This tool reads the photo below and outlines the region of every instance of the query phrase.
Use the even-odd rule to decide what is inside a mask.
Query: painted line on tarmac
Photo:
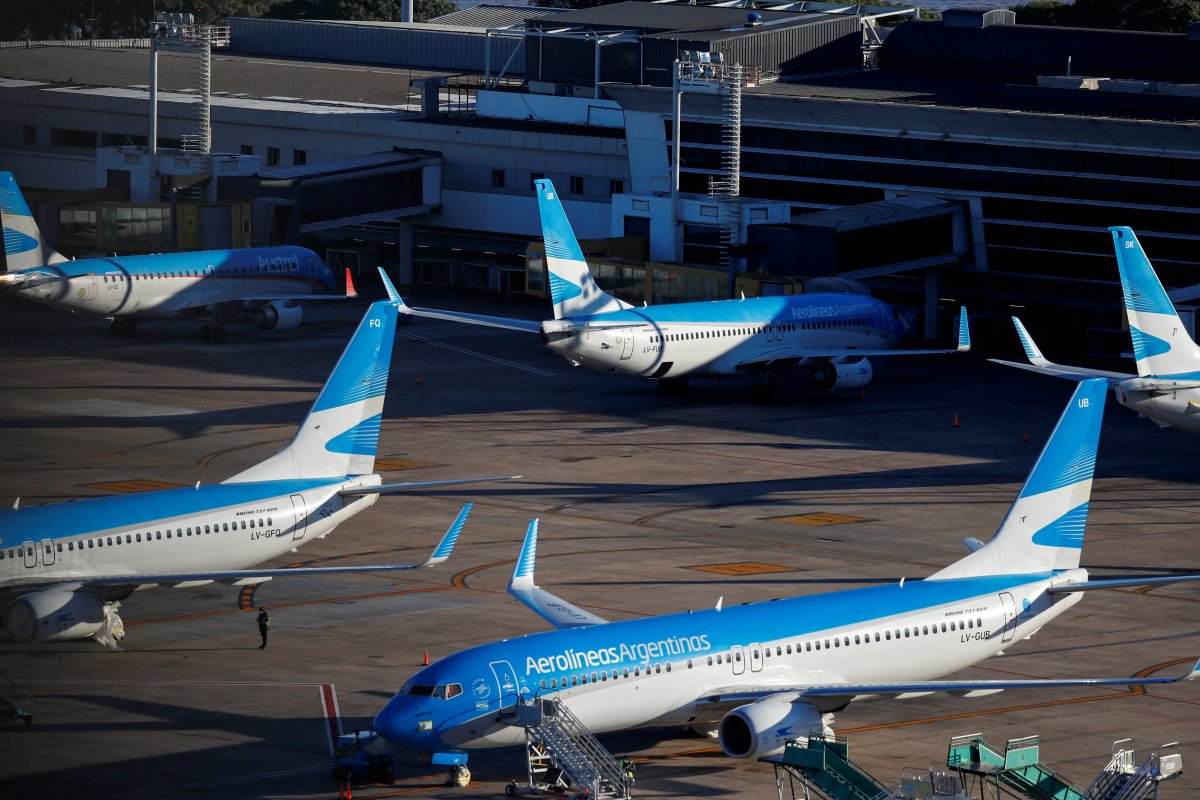
[[[337,742],[342,733],[342,727],[335,686],[331,683],[321,684],[319,688],[323,711],[326,722],[326,732],[328,736],[329,753],[331,757],[335,756]]]
[[[523,364],[487,355],[480,352],[436,341],[409,333],[401,333],[401,335],[413,340],[434,346],[443,348],[502,365],[522,370],[545,377],[557,377],[557,373],[539,369]]]

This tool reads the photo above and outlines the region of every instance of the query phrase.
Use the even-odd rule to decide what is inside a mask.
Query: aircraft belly
[[[1166,395],[1136,399],[1125,398],[1124,405],[1161,425],[1168,425],[1187,432],[1200,433],[1200,392],[1185,390],[1179,390]]]

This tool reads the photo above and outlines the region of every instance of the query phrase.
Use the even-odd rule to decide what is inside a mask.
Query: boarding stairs
[[[31,707],[33,698],[31,694],[0,673],[0,722],[18,720],[23,721],[26,726],[31,725],[33,721]]]
[[[1175,778],[1182,773],[1182,755],[1179,743],[1165,744],[1155,750],[1137,765],[1132,739],[1125,739],[1113,743],[1111,761],[1084,792],[1088,800],[1145,800],[1158,797],[1158,787],[1163,781]]]
[[[516,723],[525,727],[530,787],[551,787],[562,784],[561,774],[565,774],[577,791],[594,800],[628,800],[630,793],[629,781],[622,767],[568,708],[557,700],[535,699],[518,703],[515,709]]]
[[[1086,789],[1080,788],[1039,761],[1039,737],[1033,736],[1009,740],[1003,748],[992,746],[978,733],[952,738],[945,766],[935,764],[927,768],[905,768],[898,783],[887,788],[850,760],[845,738],[816,735],[787,742],[783,755],[761,759],[774,764],[778,799],[797,800],[961,800],[1012,797],[1034,800],[1157,800],[1159,784],[1182,773],[1182,757],[1179,743],[1164,744],[1138,764],[1130,739],[1114,743],[1109,763]]]

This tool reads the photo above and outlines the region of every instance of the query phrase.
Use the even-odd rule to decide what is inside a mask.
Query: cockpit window
[[[400,693],[405,695],[418,696],[429,696],[433,695],[435,686],[415,684],[410,682],[405,684]]]
[[[454,683],[445,685],[438,686],[433,689],[432,695],[437,698],[442,699],[450,699],[462,693],[462,689],[461,684]]]

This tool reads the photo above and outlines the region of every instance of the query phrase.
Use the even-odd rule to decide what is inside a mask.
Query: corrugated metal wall
[[[484,71],[486,35],[476,33],[342,24],[335,23],[245,18],[230,18],[232,51],[257,55],[324,60],[351,60],[355,62],[438,70]],[[492,70],[499,70],[520,44],[519,40],[507,37],[492,37],[491,48]],[[515,59],[509,67],[509,75],[522,67],[521,59]]]

